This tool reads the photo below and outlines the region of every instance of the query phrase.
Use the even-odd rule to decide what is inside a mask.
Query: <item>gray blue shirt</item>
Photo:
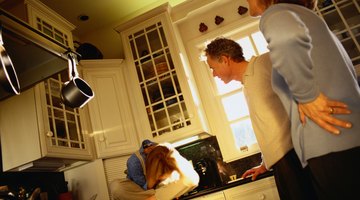
[[[260,20],[260,29],[268,43],[268,47],[270,51],[270,58],[273,65],[272,82],[274,90],[279,96],[285,107],[289,115],[291,122],[291,130],[293,145],[298,155],[304,166],[307,164],[307,160],[333,152],[341,151],[360,146],[360,90],[356,78],[354,67],[350,58],[340,42],[337,38],[329,29],[326,23],[311,10],[299,5],[281,3],[273,5],[264,12]],[[348,115],[336,115],[337,118],[352,122],[353,126],[351,129],[344,129],[340,128],[342,134],[338,135],[332,134],[321,128],[308,118],[305,125],[301,124],[298,113],[297,102],[305,103],[313,101],[319,94],[320,92],[324,93],[328,98],[341,101],[347,104],[352,113]]]

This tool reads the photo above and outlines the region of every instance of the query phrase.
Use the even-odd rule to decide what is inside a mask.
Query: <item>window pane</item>
[[[249,114],[246,101],[244,96],[242,92],[239,92],[239,93],[226,97],[222,98],[222,103],[226,113],[228,121],[231,121],[249,115]]]
[[[218,94],[220,95],[228,93],[237,89],[239,89],[243,86],[242,85],[239,81],[232,81],[227,84],[224,83],[220,78],[216,77],[214,77],[215,82],[217,87]]]
[[[250,60],[251,57],[255,55],[256,55],[254,48],[251,42],[249,37],[246,37],[242,38],[236,41],[238,43],[239,43],[243,50],[244,55],[245,59],[246,60]]]
[[[268,44],[267,43],[263,35],[259,30],[258,32],[256,32],[251,35],[252,37],[258,52],[260,55],[269,51],[267,47]]]
[[[253,144],[257,143],[256,138],[253,131],[250,119],[246,119],[236,123],[232,124],[231,125],[232,132],[234,136],[237,147],[240,148],[245,146],[249,146]]]

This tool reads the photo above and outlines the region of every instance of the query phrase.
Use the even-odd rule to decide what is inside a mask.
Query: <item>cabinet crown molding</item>
[[[106,67],[110,67],[119,66],[123,64],[124,63],[124,59],[96,59],[92,60],[80,60],[79,64],[80,64],[81,67],[86,68],[99,67],[99,65]]]
[[[169,3],[165,3],[149,11],[138,16],[123,23],[115,27],[114,30],[119,33],[142,22],[143,22],[155,16],[165,12],[169,12],[170,8],[170,7]]]
[[[43,14],[49,19],[56,24],[59,24],[60,26],[65,28],[71,31],[75,29],[77,27],[68,21],[63,17],[47,6],[38,0],[25,0],[24,3],[24,4],[29,6],[33,8],[38,12],[42,13]]]

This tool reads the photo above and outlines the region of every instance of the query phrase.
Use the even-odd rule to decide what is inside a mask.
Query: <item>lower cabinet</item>
[[[223,192],[222,191],[220,192],[212,193],[210,194],[195,198],[192,199],[196,200],[225,200],[225,197]]]
[[[127,90],[124,71],[123,70],[125,65],[121,59],[108,59],[104,60],[83,60],[80,63],[84,78],[94,91],[95,97],[88,104],[89,112],[93,133],[91,134],[94,139],[98,158],[106,158],[130,154],[136,151],[139,147],[139,140],[130,106],[130,99]]]
[[[225,190],[223,192],[225,196],[226,200],[237,200],[241,199],[252,200],[278,200],[280,199],[275,182],[274,177],[269,177],[260,180],[235,187]]]

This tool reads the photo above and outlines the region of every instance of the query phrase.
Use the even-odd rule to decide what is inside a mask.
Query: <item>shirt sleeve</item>
[[[312,50],[311,38],[308,30],[306,26],[298,16],[293,12],[283,9],[280,7],[272,6],[265,12],[260,21],[260,28],[268,44],[268,48],[270,51],[270,57],[273,64],[273,68],[284,78],[290,89],[294,98],[299,102],[304,103],[313,101],[319,94],[319,90],[314,79],[313,63],[311,57],[311,48]]]
[[[135,155],[131,155],[127,162],[127,168],[128,172],[127,177],[128,178],[133,181],[140,186],[145,190],[147,190],[147,187],[146,178],[144,174],[143,169],[139,160]]]

